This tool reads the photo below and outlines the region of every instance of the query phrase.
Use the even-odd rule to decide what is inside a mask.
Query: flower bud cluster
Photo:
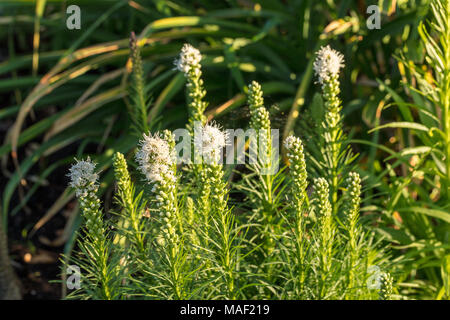
[[[85,160],[76,160],[76,162],[69,170],[70,186],[74,188],[80,204],[81,210],[86,220],[86,227],[89,233],[94,236],[101,236],[103,233],[103,224],[100,215],[100,201],[97,196],[98,186],[98,175],[95,171],[96,164],[91,161],[89,157]]]

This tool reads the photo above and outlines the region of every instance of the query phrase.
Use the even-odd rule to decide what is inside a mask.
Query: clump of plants
[[[135,123],[146,120],[145,116],[136,117],[134,128],[142,134],[137,150],[126,155],[116,152],[113,158],[116,185],[115,204],[112,210],[105,213],[97,193],[99,172],[91,159],[78,160],[69,171],[70,184],[75,190],[84,219],[76,253],[67,263],[81,267],[81,287],[69,294],[68,298],[114,299],[391,299],[393,290],[393,281],[389,274],[383,272],[389,264],[386,254],[374,237],[370,227],[359,222],[362,182],[359,174],[351,170],[352,155],[342,129],[341,102],[339,98],[339,73],[343,65],[343,56],[327,46],[319,50],[314,66],[322,91],[325,109],[320,144],[322,157],[310,161],[322,176],[308,178],[307,161],[302,140],[291,134],[282,143],[287,155],[281,158],[277,131],[273,130],[260,85],[255,81],[248,86],[249,126],[247,132],[232,136],[216,123],[208,122],[204,112],[207,106],[206,93],[202,77],[200,51],[186,43],[175,63],[176,68],[185,75],[189,118],[187,122],[187,147],[180,151],[179,136],[168,130],[153,133]],[[145,114],[147,100],[140,84],[134,87],[138,98],[134,99],[139,115]],[[236,151],[244,165],[224,164],[224,150],[229,157],[229,150]],[[142,79],[139,63],[133,64],[134,79]],[[132,60],[139,62],[139,48],[134,46]]]
[[[430,2],[430,21],[421,22],[417,30],[421,40],[416,49],[405,46],[397,58],[405,97],[398,93],[386,82],[381,86],[392,102],[383,109],[395,109],[395,119],[376,127],[372,130],[396,130],[398,141],[395,145],[396,150],[388,150],[391,155],[383,160],[387,168],[377,176],[373,184],[378,191],[378,198],[374,201],[387,225],[393,227],[381,226],[380,230],[394,246],[399,268],[397,278],[402,284],[401,294],[409,297],[425,299],[444,299],[450,297],[449,241],[450,229],[450,81],[450,0],[436,0]]]

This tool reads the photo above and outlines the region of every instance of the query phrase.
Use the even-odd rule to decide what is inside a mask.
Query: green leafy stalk
[[[359,248],[357,242],[360,236],[360,230],[358,226],[361,190],[361,180],[359,175],[354,172],[350,172],[346,181],[347,187],[345,196],[346,204],[346,217],[345,226],[347,229],[349,239],[348,244],[350,250],[349,255],[349,269],[348,285],[349,289],[353,289],[355,276],[357,266],[355,264],[360,254]]]
[[[331,201],[337,205],[338,199],[339,180],[341,173],[345,167],[345,163],[341,163],[345,158],[343,154],[343,141],[344,135],[342,129],[342,116],[341,118],[342,103],[339,97],[340,91],[339,72],[343,66],[343,55],[327,46],[321,48],[318,53],[314,65],[315,72],[322,87],[322,95],[325,102],[325,118],[322,124],[323,130],[324,146],[325,152],[324,157],[327,173],[327,177],[330,183]],[[338,206],[333,204],[333,214],[336,215],[338,210]]]
[[[193,133],[195,122],[200,122],[202,126],[206,123],[206,117],[204,114],[208,102],[202,101],[206,94],[203,84],[201,66],[200,62],[202,57],[199,51],[189,44],[185,44],[182,49],[179,58],[174,62],[178,70],[184,73],[187,83],[186,87],[187,91],[188,108],[190,115],[188,129]]]
[[[202,76],[201,65],[202,56],[199,50],[186,43],[182,48],[178,58],[174,62],[177,69],[184,74],[187,81],[186,87],[187,97],[187,101],[189,116],[187,127],[190,134],[191,143],[191,160],[194,162],[189,167],[192,174],[192,193],[201,208],[200,212],[204,212],[208,211],[208,200],[207,190],[202,190],[202,178],[201,174],[202,170],[202,160],[201,155],[196,151],[194,138],[206,123],[206,117],[204,112],[208,104],[204,99],[206,92],[204,88]]]
[[[206,245],[207,252],[214,252],[210,262],[216,276],[218,276],[221,289],[219,291],[221,297],[228,299],[237,299],[236,273],[237,259],[237,248],[235,240],[235,223],[234,217],[231,211],[228,207],[228,187],[224,177],[223,165],[221,163],[222,151],[226,144],[227,138],[225,132],[221,131],[218,126],[207,124],[202,131],[202,150],[203,164],[201,173],[202,179],[202,189],[207,190],[209,205],[209,211],[202,225],[204,242]]]
[[[211,187],[211,224],[210,235],[215,246],[209,248],[215,251],[215,265],[221,277],[225,290],[222,294],[224,299],[237,299],[236,274],[236,266],[237,262],[236,249],[234,238],[235,226],[233,214],[227,205],[227,186],[223,176],[223,169],[221,165],[213,164],[209,164],[205,166],[206,176],[206,181]]]
[[[177,191],[178,187],[175,156],[175,143],[173,135],[170,131],[166,130],[161,134],[149,135],[144,135],[144,139],[141,140],[140,149],[136,155],[140,170],[146,177],[148,183],[152,185],[152,192],[154,195],[154,201],[156,218],[159,228],[153,229],[160,233],[157,236],[157,249],[162,259],[162,266],[155,271],[161,273],[156,275],[162,282],[163,286],[170,288],[167,296],[168,298],[185,299],[189,294],[186,288],[186,284],[188,280],[185,272],[187,267],[186,262],[186,252],[184,245],[183,223],[180,211],[178,207]]]
[[[258,186],[261,196],[258,201],[258,205],[262,214],[262,219],[261,223],[264,227],[263,234],[266,240],[265,251],[270,254],[274,248],[273,236],[275,232],[276,207],[274,182],[275,178],[273,170],[274,165],[273,160],[274,160],[272,147],[271,124],[268,111],[264,106],[263,93],[260,84],[254,81],[249,86],[248,97],[248,101],[250,112],[250,128],[254,130],[254,136],[250,137],[250,157],[257,157],[253,161],[252,168],[255,172],[260,182]]]
[[[332,208],[329,199],[329,186],[327,181],[323,178],[318,178],[314,180],[314,192],[313,199],[315,206],[315,211],[318,221],[316,231],[317,236],[318,234],[318,247],[317,247],[319,259],[320,273],[319,292],[318,296],[320,300],[326,297],[327,289],[327,280],[331,270],[333,255],[333,243],[335,232],[335,227],[332,215]]]
[[[81,259],[86,262],[84,271],[88,274],[84,277],[83,290],[86,292],[90,292],[89,297],[95,299],[106,299],[108,300],[116,298],[120,292],[117,287],[118,285],[117,269],[111,257],[111,244],[107,237],[107,232],[103,223],[102,214],[100,207],[100,201],[97,196],[98,184],[98,174],[94,171],[95,165],[89,158],[86,160],[79,161],[70,168],[69,176],[71,180],[70,184],[76,191],[76,195],[79,201],[81,211],[85,220],[85,235],[80,244],[81,249],[84,255]]]
[[[130,96],[133,102],[132,109],[130,113],[135,133],[139,136],[143,133],[149,132],[148,116],[147,113],[150,102],[145,87],[145,80],[139,46],[134,32],[132,32],[130,38],[130,58],[132,66],[132,81],[130,87]]]
[[[290,174],[292,178],[291,189],[289,195],[289,201],[295,215],[295,226],[294,230],[295,242],[295,259],[298,270],[296,279],[299,292],[302,292],[304,287],[306,272],[306,240],[306,225],[304,217],[306,207],[305,204],[307,197],[306,191],[307,185],[307,175],[305,158],[301,139],[293,136],[288,136],[285,141],[285,145],[289,162]]]
[[[117,152],[114,156],[113,161],[114,172],[117,183],[117,194],[116,199],[125,212],[121,215],[125,229],[130,229],[126,231],[126,237],[136,248],[142,255],[145,251],[145,245],[144,226],[141,219],[143,208],[145,205],[145,201],[142,201],[142,192],[138,195],[135,194],[135,188],[130,178],[126,161],[122,153]]]

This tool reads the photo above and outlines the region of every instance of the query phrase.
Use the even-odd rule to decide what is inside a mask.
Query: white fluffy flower
[[[300,139],[292,135],[289,135],[285,140],[284,144],[287,150],[292,150],[293,147],[298,144]]]
[[[220,127],[214,123],[212,124],[207,124],[203,127],[202,132],[202,153],[204,158],[208,161],[212,160],[218,162],[223,147],[225,147],[227,142],[227,137],[226,132],[222,131]]]
[[[332,49],[328,44],[327,46],[323,47],[317,52],[317,56],[314,62],[314,67],[315,73],[319,79],[319,83],[323,84],[324,82],[329,80],[331,76],[339,74],[340,69],[344,67],[344,56],[337,51]]]
[[[163,139],[159,133],[155,133],[154,135],[148,134],[149,135],[144,134],[142,139],[139,143],[140,148],[136,156],[137,161],[141,164],[142,163],[166,163],[171,162],[171,152],[169,144]]]
[[[162,138],[157,132],[155,135],[148,135],[144,134],[143,138],[139,144],[140,147],[135,157],[139,165],[139,170],[145,175],[148,182],[160,182],[166,179],[174,180],[175,178],[171,168],[174,163],[174,159],[169,143]]]
[[[202,58],[202,57],[199,50],[195,48],[191,45],[186,43],[182,48],[178,59],[175,60],[174,63],[176,67],[179,71],[183,72],[186,74],[193,68],[199,69],[200,62]]]
[[[77,197],[81,196],[85,196],[91,191],[97,187],[98,175],[95,171],[94,172],[96,164],[91,161],[89,157],[85,160],[76,160],[76,162],[69,170],[70,183],[69,185],[75,189]]]

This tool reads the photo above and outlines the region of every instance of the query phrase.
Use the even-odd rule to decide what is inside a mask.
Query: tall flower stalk
[[[215,251],[215,256],[203,263],[203,268],[209,270],[215,269],[224,288],[221,292],[222,296],[231,299],[236,298],[236,291],[234,274],[236,262],[235,251],[233,247],[233,234],[234,219],[227,205],[228,195],[221,158],[226,142],[226,136],[216,124],[207,124],[204,112],[208,104],[203,100],[206,94],[203,84],[200,60],[201,62],[202,57],[199,51],[189,44],[184,44],[179,57],[175,62],[176,68],[184,74],[187,80],[187,95],[189,114],[189,122],[187,127],[190,132],[193,145],[193,157],[194,164],[190,166],[193,177],[194,194],[198,207],[197,214],[190,218],[192,225],[199,225],[199,230],[190,237],[208,252]],[[201,139],[193,139],[199,135]],[[206,271],[210,277],[211,271]]]
[[[217,124],[211,123],[201,128],[200,135],[195,142],[195,149],[200,151],[199,155],[201,160],[201,165],[199,175],[199,192],[198,199],[200,218],[204,225],[209,225],[211,216],[214,211],[220,210],[224,210],[226,206],[225,194],[226,186],[223,176],[224,174],[221,162],[222,153],[226,143],[226,135]]]
[[[237,249],[235,239],[235,228],[234,217],[227,204],[228,200],[227,184],[224,178],[224,172],[221,159],[223,150],[227,142],[227,135],[217,125],[211,124],[207,124],[203,127],[202,134],[202,151],[203,165],[202,170],[203,188],[208,195],[209,203],[209,210],[207,219],[204,220],[203,228],[204,228],[203,236],[206,236],[207,251],[215,252],[212,258],[214,274],[219,277],[219,282],[223,288],[219,293],[222,298],[231,299],[237,299],[236,273],[237,257]]]
[[[319,291],[318,297],[322,299],[326,297],[327,289],[327,280],[331,270],[333,255],[333,243],[335,231],[335,227],[332,215],[332,207],[329,200],[329,186],[327,181],[323,178],[314,179],[314,192],[313,199],[315,206],[315,211],[317,222],[315,231],[318,236],[317,251],[319,260],[320,276],[318,289]]]
[[[174,62],[176,69],[184,74],[187,82],[186,86],[187,102],[189,115],[187,129],[189,130],[191,143],[191,159],[194,163],[190,165],[190,171],[193,175],[192,180],[192,195],[196,198],[199,205],[203,207],[201,211],[208,211],[208,204],[205,200],[205,195],[197,196],[202,194],[201,186],[202,184],[202,158],[195,147],[196,143],[194,140],[195,136],[199,134],[207,120],[204,112],[208,104],[204,100],[206,93],[202,77],[201,64],[202,56],[199,50],[186,42],[182,48],[178,58]]]
[[[360,235],[360,230],[358,225],[361,197],[361,180],[359,175],[355,172],[350,172],[346,182],[346,191],[345,195],[346,207],[346,217],[344,224],[348,233],[349,257],[350,255],[349,266],[348,288],[351,289],[354,287],[354,283],[356,270],[354,270],[360,266],[355,265],[360,254],[360,252],[357,241]]]
[[[126,237],[130,243],[132,243],[141,254],[145,254],[145,245],[144,226],[142,220],[142,213],[143,207],[145,207],[146,201],[142,201],[142,192],[137,195],[134,184],[131,181],[127,166],[127,164],[123,154],[119,152],[114,154],[113,163],[114,171],[117,184],[117,201],[123,209],[123,214],[121,214],[123,226],[126,230]]]
[[[278,142],[277,137],[273,137],[269,112],[264,106],[263,92],[261,86],[258,82],[254,81],[249,85],[247,101],[249,106],[250,116],[250,128],[254,134],[250,137],[249,146],[249,157],[251,161],[249,168],[254,174],[254,179],[249,187],[253,189],[252,196],[257,208],[255,211],[255,215],[258,225],[256,238],[262,240],[261,251],[261,257],[267,262],[260,265],[264,271],[265,277],[264,281],[270,282],[274,280],[278,271],[276,267],[276,244],[282,236],[280,225],[282,222],[281,215],[279,211],[280,199],[281,194],[279,189],[282,184],[283,179],[281,174],[282,170],[278,171],[278,156],[277,151],[273,142]]]
[[[182,299],[186,298],[185,281],[185,277],[184,273],[186,265],[185,252],[183,243],[182,222],[181,214],[178,209],[177,188],[176,165],[174,154],[174,150],[175,142],[171,131],[165,130],[162,134],[158,133],[151,135],[145,135],[140,142],[140,148],[136,155],[136,161],[138,162],[141,173],[145,175],[147,181],[152,187],[152,192],[155,196],[154,201],[160,233],[157,237],[157,241],[164,263],[164,268],[168,275],[160,278],[166,281],[172,293],[168,298]]]
[[[203,126],[206,122],[206,117],[204,113],[208,103],[203,100],[206,94],[202,78],[201,64],[200,64],[202,57],[199,50],[189,44],[185,44],[182,48],[178,59],[174,61],[177,70],[184,73],[187,83],[186,87],[187,91],[188,109],[190,114],[188,127],[193,135],[193,133],[195,122],[200,122]]]
[[[307,182],[307,176],[306,165],[302,142],[300,138],[291,135],[285,139],[285,146],[289,163],[290,174],[292,178],[291,187],[289,194],[290,205],[294,212],[294,237],[295,241],[294,245],[296,254],[294,260],[296,262],[297,270],[296,281],[299,294],[303,291],[306,273],[306,261],[307,241],[305,241],[306,235],[306,222],[304,217],[307,207],[306,203],[308,199],[306,194]]]
[[[267,188],[268,192],[267,197],[267,201],[271,203],[272,199],[271,176],[273,176],[272,166],[273,157],[271,129],[271,124],[268,111],[264,106],[264,102],[262,89],[259,83],[254,81],[249,85],[248,96],[248,102],[250,113],[250,128],[254,130],[256,135],[251,142],[255,144],[257,151],[257,163],[260,174],[266,176]]]
[[[269,117],[269,113],[264,106],[263,93],[260,84],[254,81],[249,85],[248,98],[248,102],[250,113],[250,128],[253,129],[255,134],[250,139],[250,157],[257,157],[253,159],[252,169],[255,171],[260,182],[257,188],[262,192],[259,201],[262,214],[262,223],[265,227],[264,233],[266,236],[266,248],[269,253],[273,250],[273,241],[272,237],[267,235],[274,234],[274,226],[276,206],[275,202],[276,198],[274,184],[275,180],[273,151],[271,129],[271,123]]]
[[[107,236],[106,228],[103,223],[102,214],[100,207],[100,201],[97,195],[98,187],[98,175],[95,171],[96,164],[89,159],[77,161],[69,170],[70,186],[74,189],[79,202],[81,211],[85,220],[85,236],[83,240],[80,244],[84,257],[81,257],[82,261],[86,261],[85,270],[88,274],[84,279],[84,286],[90,287],[85,289],[90,291],[94,290],[93,297],[99,299],[113,299],[117,297],[119,290],[117,290],[117,278],[113,276],[116,271],[111,260],[110,252],[111,248]]]
[[[314,62],[314,70],[322,89],[322,95],[325,102],[325,118],[322,124],[323,128],[323,136],[325,144],[325,163],[327,167],[330,184],[331,199],[333,203],[337,203],[338,197],[338,189],[340,172],[343,166],[340,163],[341,159],[343,134],[342,127],[341,109],[342,109],[341,101],[339,97],[340,92],[339,75],[340,69],[344,67],[344,59],[342,54],[330,48],[330,46],[325,46],[320,49]],[[334,214],[337,210],[337,206],[334,206]]]
[[[140,135],[144,132],[148,132],[150,128],[148,122],[148,115],[147,113],[150,102],[147,91],[145,87],[145,79],[140,51],[140,49],[134,32],[132,32],[130,38],[130,50],[131,72],[130,96],[132,103],[130,114],[133,124],[134,134]]]

